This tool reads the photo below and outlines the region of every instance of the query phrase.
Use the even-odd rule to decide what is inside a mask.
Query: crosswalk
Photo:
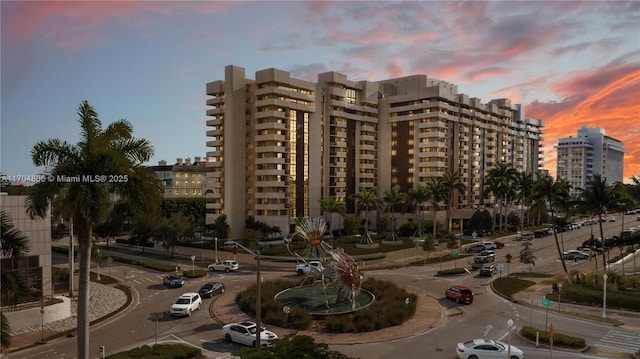
[[[608,330],[608,333],[595,343],[594,342],[593,346],[610,349],[622,352],[631,353],[637,353],[640,349],[640,332],[633,332],[616,329]]]

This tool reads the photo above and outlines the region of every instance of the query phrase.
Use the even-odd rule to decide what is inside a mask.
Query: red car
[[[468,287],[459,285],[455,285],[446,290],[445,295],[447,298],[455,301],[458,303],[462,303],[471,304],[473,301],[473,296],[474,298],[472,291]]]
[[[495,243],[497,248],[504,248],[505,244],[502,242],[497,241],[493,242]]]

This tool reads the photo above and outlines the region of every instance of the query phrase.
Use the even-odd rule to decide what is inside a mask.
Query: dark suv
[[[484,265],[480,270],[479,275],[482,276],[488,276],[490,277],[496,274],[497,274],[498,271],[495,265]]]
[[[473,293],[468,287],[459,285],[455,285],[446,290],[445,295],[448,299],[456,301],[456,303],[462,303],[471,304],[473,301]]]

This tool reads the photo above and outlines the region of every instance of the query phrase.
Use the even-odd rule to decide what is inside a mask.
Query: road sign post
[[[553,304],[553,302],[552,301],[548,299],[543,297],[541,302],[544,307],[545,305],[546,310],[545,317],[545,331],[547,331],[548,317],[548,310]]]

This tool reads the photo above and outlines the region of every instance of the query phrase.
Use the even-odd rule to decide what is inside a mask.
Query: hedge
[[[560,333],[554,332],[553,339],[553,345],[574,348],[583,348],[587,345],[583,338],[575,337]],[[536,335],[539,334],[539,340],[541,343],[549,345],[550,343],[550,333],[544,330],[535,328],[530,326],[523,326],[520,331],[520,335],[530,340],[536,340]]]

